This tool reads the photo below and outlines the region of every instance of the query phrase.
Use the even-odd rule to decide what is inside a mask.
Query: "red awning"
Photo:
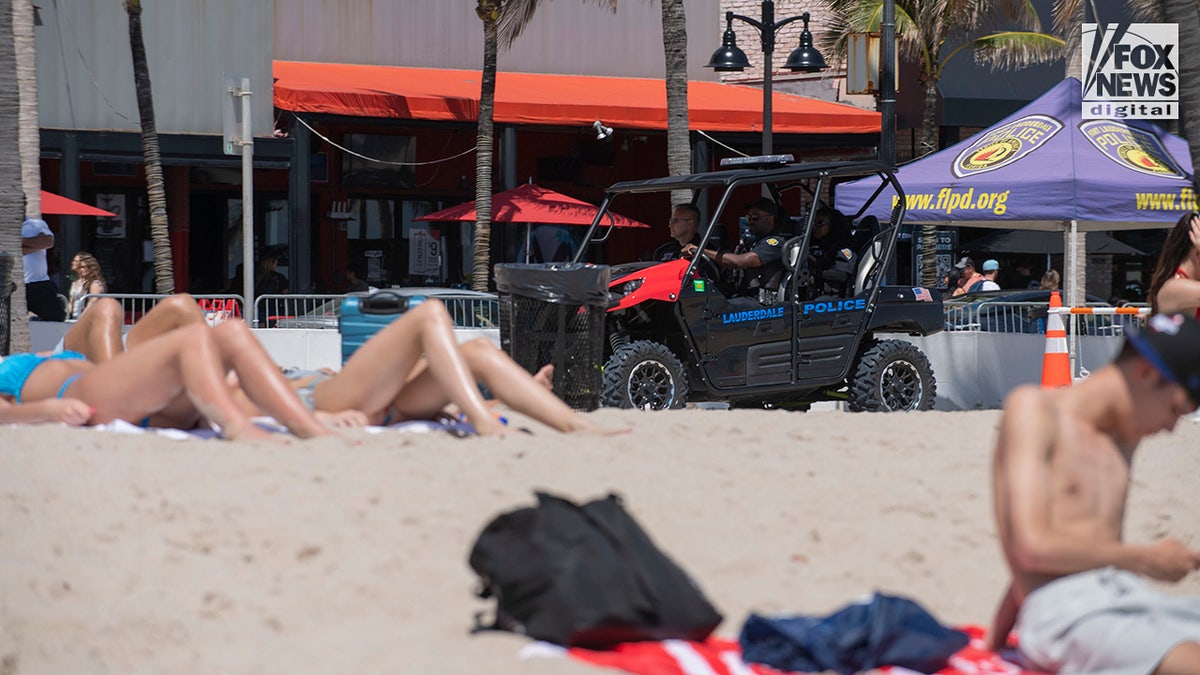
[[[114,217],[114,213],[52,193],[41,190],[41,213],[49,215],[68,215]]]
[[[274,103],[279,109],[304,113],[323,113],[349,116],[470,122],[477,121],[480,71],[280,61],[274,61]],[[541,125],[589,125],[598,118],[606,125],[628,129],[666,129],[666,97],[663,79],[584,76],[498,72],[494,120],[499,123]],[[881,125],[880,113],[842,104],[776,92],[773,96],[773,132],[796,134],[879,134]],[[757,88],[702,81],[689,82],[689,122],[692,129],[734,132],[761,132],[763,91]]]

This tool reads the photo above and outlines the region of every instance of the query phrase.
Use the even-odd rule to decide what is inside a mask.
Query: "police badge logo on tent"
[[[954,176],[961,178],[996,170],[1010,165],[1034,151],[1060,131],[1065,125],[1051,116],[1032,114],[986,132],[960,152],[951,166]]]

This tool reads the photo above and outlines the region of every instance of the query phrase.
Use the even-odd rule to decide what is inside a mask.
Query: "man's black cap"
[[[1145,327],[1127,334],[1126,340],[1167,379],[1185,387],[1193,404],[1200,407],[1200,324],[1193,318],[1180,314],[1160,314],[1150,317]]]

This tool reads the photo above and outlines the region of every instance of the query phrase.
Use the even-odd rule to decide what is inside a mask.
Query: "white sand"
[[[533,502],[531,490],[539,487],[581,500],[616,490],[658,543],[691,573],[727,618],[719,632],[735,636],[748,612],[820,614],[876,589],[912,597],[947,623],[986,623],[1005,581],[991,520],[989,457],[998,412],[852,414],[837,412],[699,411],[645,413],[604,410],[592,414],[601,421],[635,428],[624,437],[563,436],[533,424],[535,436],[458,440],[445,435],[390,434],[296,443],[287,447],[214,441],[178,441],[54,427],[0,428],[0,675],[82,673],[603,673],[565,660],[517,661],[524,638],[504,634],[468,635],[474,614],[489,607],[473,597],[474,578],[465,561],[476,534],[497,512]],[[1200,424],[1184,420],[1174,433],[1145,441],[1136,464],[1126,536],[1141,543],[1168,533],[1200,547]],[[1175,590],[1200,594],[1195,574]]]

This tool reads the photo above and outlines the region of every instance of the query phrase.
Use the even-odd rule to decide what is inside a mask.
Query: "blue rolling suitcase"
[[[346,362],[354,352],[374,334],[400,316],[410,307],[414,306],[424,300],[424,296],[406,296],[383,290],[367,295],[347,296],[341,303],[339,324],[342,346],[342,363]]]

